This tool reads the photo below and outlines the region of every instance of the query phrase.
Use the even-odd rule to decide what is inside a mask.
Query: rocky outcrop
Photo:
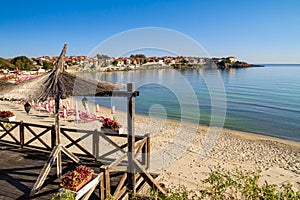
[[[225,60],[223,60],[216,63],[216,64],[219,69],[223,69],[236,68],[241,68],[256,67],[263,67],[262,65],[258,65],[250,64],[246,62],[242,62],[238,61],[234,62],[228,62]]]

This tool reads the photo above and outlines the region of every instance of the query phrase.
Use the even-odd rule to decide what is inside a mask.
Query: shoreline
[[[236,128],[218,127],[214,127],[216,128],[220,128],[224,130],[224,131],[229,130],[227,131],[239,132],[242,134],[253,134],[255,138],[255,136],[260,137],[258,136],[263,136],[267,137],[284,141],[290,142],[294,142],[300,144],[300,139],[294,139],[286,137],[281,137],[279,136],[266,133],[257,132],[244,130]],[[186,123],[196,125],[203,127],[209,127],[209,125],[202,123],[198,123],[188,122],[184,121],[183,123]],[[183,122],[182,121],[170,118],[167,118],[167,120],[173,122],[181,123]],[[136,113],[137,116],[148,117],[147,114],[138,113],[138,114]],[[104,108],[110,109],[109,107],[102,105],[100,106]],[[157,119],[161,120],[164,118],[158,117],[156,117]],[[119,110],[119,112],[123,112],[125,111]]]
[[[218,127],[214,127],[216,128],[220,128],[224,130],[232,131],[237,132],[241,132],[241,134],[252,134],[259,137],[259,136],[263,136],[268,137],[275,139],[284,140],[292,142],[295,142],[300,144],[300,139],[294,139],[286,137],[281,137],[279,136],[266,133],[257,132],[245,130],[240,129],[236,128]],[[209,125],[202,123],[198,123],[198,124],[191,122],[185,122],[183,123],[188,123],[205,127],[209,127]],[[168,118],[167,120],[180,123],[181,121],[174,119]],[[148,115],[139,113],[135,115],[139,115],[144,117],[148,117],[146,116]],[[104,107],[109,109],[110,108],[106,106],[102,106]],[[156,117],[159,119],[163,119],[164,118]],[[122,110],[121,112],[123,112]]]
[[[219,164],[224,168],[229,169],[240,167],[244,170],[261,170],[261,184],[266,180],[270,183],[279,185],[284,183],[291,182],[294,188],[300,189],[300,142],[283,139],[270,136],[260,135],[253,133],[228,129],[217,129],[206,126],[193,124],[187,124],[168,119],[164,120],[147,116],[135,114],[135,129],[136,135],[150,134],[151,138],[151,162],[150,171],[160,173],[159,181],[165,184],[169,189],[180,185],[184,185],[190,189],[197,189],[210,170]],[[0,101],[0,110],[11,110],[17,117],[16,121],[24,120],[23,121],[50,125],[54,123],[54,119],[53,115],[32,109],[30,115],[26,115],[23,106],[14,102]],[[65,127],[94,130],[96,128],[100,128],[100,122],[78,123],[77,125],[72,122],[73,118],[61,119],[61,125]],[[97,114],[106,117],[115,117],[123,126],[126,130],[126,117],[127,113],[120,111],[116,107],[116,113],[112,116],[110,108],[100,106],[100,112]],[[211,136],[210,131],[219,131],[218,139],[214,141],[213,148],[204,156],[200,156],[207,141],[207,137]],[[95,114],[95,104],[89,102],[90,112]],[[79,109],[83,109],[81,102],[78,102]],[[90,143],[86,142],[84,146],[89,147]]]

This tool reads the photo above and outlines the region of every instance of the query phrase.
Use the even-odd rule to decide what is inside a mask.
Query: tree
[[[117,59],[116,61],[115,59],[112,63],[112,65],[117,65],[118,63]]]
[[[98,54],[96,55],[97,59],[109,59],[109,56],[103,54],[99,55],[101,54]]]
[[[14,58],[9,62],[19,67],[18,68],[21,70],[30,70],[32,65],[32,61],[25,56],[19,56]]]
[[[134,54],[136,55],[132,54],[131,53],[130,58],[145,58],[147,57],[143,54]]]
[[[11,70],[15,69],[15,66],[12,64],[6,59],[0,57],[0,69],[3,68],[5,68]]]
[[[48,70],[48,69],[52,69],[53,67],[53,63],[45,61],[43,63],[43,69]]]

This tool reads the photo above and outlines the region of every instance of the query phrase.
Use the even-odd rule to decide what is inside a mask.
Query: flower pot
[[[16,116],[11,116],[13,117],[9,117],[8,120],[9,121],[15,121],[16,120]]]
[[[0,117],[0,120],[5,121],[10,121],[8,122],[13,121],[17,120],[16,119],[16,116],[14,116],[6,118]]]
[[[77,166],[76,169],[67,174],[61,181],[60,186],[66,189],[68,189],[72,190],[76,192],[79,190],[91,180],[93,175],[94,171],[88,167],[81,165],[79,166]]]
[[[91,180],[84,186],[78,191],[76,193],[76,200],[79,199],[89,191],[94,185],[99,183],[100,179],[100,175],[98,174],[92,174]]]
[[[123,128],[121,128],[118,130],[113,130],[115,129],[101,127],[101,131],[105,133],[120,134],[124,133],[123,132]]]
[[[89,182],[90,182],[92,178],[92,174],[90,174],[87,178],[82,181],[74,190],[76,192],[77,192]]]

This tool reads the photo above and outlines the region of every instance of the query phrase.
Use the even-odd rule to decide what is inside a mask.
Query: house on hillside
[[[226,58],[231,62],[229,63],[235,63],[237,61],[236,57],[232,56],[230,56]]]

